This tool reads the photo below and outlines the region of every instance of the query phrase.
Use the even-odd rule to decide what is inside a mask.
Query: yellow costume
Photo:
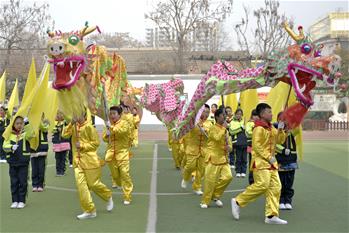
[[[252,138],[252,161],[251,161],[253,172],[254,183],[248,187],[245,191],[237,196],[236,200],[240,207],[244,207],[249,203],[255,200],[259,195],[266,194],[265,216],[279,216],[279,202],[281,187],[281,185],[278,173],[278,165],[274,156],[276,144],[281,144],[286,140],[286,135],[284,131],[279,131],[269,124],[264,123],[261,121],[256,121],[256,126],[253,131]]]
[[[131,147],[133,142],[134,138],[135,125],[133,115],[130,113],[123,113],[121,116],[121,120],[123,120],[127,121],[130,126],[130,130],[129,134],[130,132],[129,141],[129,147]]]
[[[219,199],[228,185],[231,181],[233,179],[228,160],[228,154],[232,149],[232,144],[231,139],[226,129],[222,125],[216,124],[210,128],[208,133],[207,156],[207,165],[205,169],[204,186],[204,191],[201,203],[208,205],[212,199]]]
[[[198,128],[201,127],[205,132],[207,136],[208,128],[213,124],[209,121],[204,122],[200,121],[198,126],[191,130],[184,138],[184,144],[185,152],[184,150],[185,158],[185,163],[183,167],[183,181],[188,182],[195,171],[195,178],[192,187],[194,191],[200,191],[202,186],[201,182],[204,175],[205,159],[207,142],[207,138],[203,132]]]
[[[140,118],[138,114],[135,116],[133,116],[133,122],[135,127],[134,132],[134,136],[132,145],[136,147],[138,147],[138,143],[139,143],[138,139],[138,135],[139,131],[138,133],[139,130],[138,130],[140,122]]]
[[[73,163],[76,183],[80,199],[81,206],[84,212],[91,213],[96,211],[91,195],[90,190],[94,191],[97,195],[105,201],[107,201],[112,197],[112,192],[100,181],[101,173],[101,164],[97,152],[99,144],[99,140],[97,132],[90,122],[86,121],[82,124],[77,123],[74,125],[70,124],[63,129],[62,135],[64,138],[68,138],[72,137]],[[80,148],[75,147],[78,141],[80,144]]]
[[[133,189],[133,185],[132,180],[129,173],[130,165],[129,161],[130,151],[130,138],[132,138],[131,132],[133,132],[133,130],[128,122],[122,119],[112,124],[110,128],[110,136],[106,135],[106,129],[103,134],[103,140],[108,143],[107,152],[106,151],[105,161],[107,162],[110,169],[113,180],[122,188],[124,196],[124,201],[131,201],[131,193]]]
[[[172,143],[171,141],[172,149],[172,154],[175,165],[175,166],[178,170],[181,166],[182,167],[184,157],[183,148],[183,138],[179,139],[179,140],[172,138]]]

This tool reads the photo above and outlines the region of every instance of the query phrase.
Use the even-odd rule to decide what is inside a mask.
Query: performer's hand
[[[109,138],[110,134],[110,130],[108,129],[106,129],[106,134]]]
[[[18,149],[19,145],[16,144],[12,146],[12,151],[14,152]]]
[[[106,123],[106,127],[109,128],[111,127],[111,125],[110,121],[107,121]]]
[[[285,123],[281,121],[279,122],[278,123],[278,130],[283,130],[285,127]]]
[[[23,121],[24,121],[25,124],[29,122],[29,121],[28,117],[24,117]]]
[[[273,164],[278,161],[276,159],[273,155],[269,161],[270,164]]]
[[[285,155],[289,155],[290,153],[290,149],[286,148],[288,149],[285,149]]]
[[[76,142],[76,144],[75,144],[77,149],[80,149],[81,147],[80,142]]]

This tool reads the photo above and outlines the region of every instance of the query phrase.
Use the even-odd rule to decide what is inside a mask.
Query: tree
[[[4,63],[4,67],[8,66],[10,59],[11,49],[26,49],[37,48],[42,45],[41,40],[44,36],[48,27],[53,27],[53,21],[48,12],[49,5],[44,3],[39,5],[35,2],[30,6],[25,4],[20,0],[11,0],[2,4],[0,10],[0,47],[1,47],[7,50],[7,57]]]
[[[159,29],[165,32],[165,35],[176,53],[179,64],[178,72],[184,72],[185,68],[185,53],[190,49],[190,37],[193,32],[202,25],[206,25],[208,24],[212,25],[218,22],[222,22],[231,11],[232,9],[232,0],[226,0],[218,2],[213,2],[209,0],[171,0],[165,1],[161,0],[157,5],[154,10],[145,15],[145,19],[149,19],[155,23]]]
[[[106,46],[108,48],[119,48],[117,49],[124,48],[135,48],[144,47],[143,43],[134,38],[129,35],[129,33],[124,33],[119,32],[111,34],[105,33],[100,34],[102,35],[94,35],[90,37],[98,43],[98,44]]]
[[[237,36],[237,41],[240,49],[246,51],[251,58],[253,54],[256,55],[262,59],[264,59],[274,50],[278,49],[283,48],[289,44],[289,37],[287,33],[282,26],[283,22],[290,22],[291,28],[293,24],[284,14],[280,14],[279,9],[279,5],[280,5],[278,0],[264,0],[264,6],[258,9],[253,11],[253,16],[256,21],[257,26],[255,30],[252,31],[254,36],[252,41],[248,41],[250,26],[250,10],[244,5],[244,16],[238,24],[236,24],[234,29]]]

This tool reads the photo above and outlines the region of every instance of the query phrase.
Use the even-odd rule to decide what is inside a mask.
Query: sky
[[[145,28],[151,25],[145,20],[144,15],[155,6],[157,0],[38,0],[39,3],[47,3],[50,5],[49,10],[51,15],[55,22],[55,30],[68,31],[79,29],[84,26],[85,21],[88,21],[90,25],[98,25],[103,32],[128,32],[138,40],[145,41]],[[280,11],[285,13],[289,17],[294,19],[296,25],[302,25],[307,30],[311,24],[330,13],[338,10],[348,11],[348,0],[303,0],[280,0]],[[232,15],[228,18],[224,24],[224,30],[231,34],[231,40],[234,40],[234,35],[233,27],[241,18],[243,14],[243,5],[247,6],[251,11],[263,5],[264,0],[234,0]],[[23,0],[28,4],[34,2],[31,0]],[[234,48],[234,42],[231,42],[233,46]],[[1,2],[7,0],[0,0]]]

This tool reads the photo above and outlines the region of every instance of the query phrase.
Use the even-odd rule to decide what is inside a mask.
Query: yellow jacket
[[[197,157],[204,156],[202,149],[204,144],[204,141],[206,141],[206,137],[201,131],[198,126],[196,126],[186,134],[183,138],[184,142],[185,152],[186,156],[190,156]],[[201,126],[202,128],[202,123]]]
[[[207,154],[207,158],[206,162],[209,162],[214,165],[220,165],[227,164],[228,162],[228,154],[232,149],[232,142],[228,132],[224,127],[216,123],[216,124],[211,127],[210,128],[208,134]],[[226,146],[228,146],[228,150],[227,151]]]
[[[124,114],[126,113],[122,113],[121,118],[121,120],[125,120],[130,126],[130,135],[129,140],[130,138],[129,147],[131,147],[134,136],[133,134],[134,134],[135,125],[133,115],[130,113]]]
[[[281,144],[285,141],[286,137],[286,133],[282,130],[278,130],[271,125],[272,124],[267,125],[261,121],[256,121],[256,125],[253,131],[252,138],[252,159],[251,163],[253,168],[258,169],[278,169],[278,165],[276,161],[272,164],[269,163],[270,159],[275,155],[276,144]]]
[[[121,119],[115,123],[111,125],[110,129],[110,136],[108,137],[105,130],[103,134],[103,140],[108,143],[107,150],[105,158],[106,162],[110,162],[114,159],[118,161],[129,160],[130,138],[134,136],[130,134],[132,130],[130,124],[125,120]]]
[[[93,126],[89,121],[86,121],[82,124],[76,123],[75,125],[69,124],[65,127],[63,129],[62,133],[62,137],[67,138],[71,138],[72,142],[73,158],[73,167],[80,167],[83,169],[94,169],[100,167],[101,165],[99,158],[97,154],[97,150],[100,144],[98,135],[96,130]],[[80,149],[76,149],[76,142],[80,142]]]
[[[254,121],[250,121],[246,123],[246,128],[245,133],[247,138],[247,142],[249,146],[250,144],[251,146],[252,138],[253,129],[255,125]]]

